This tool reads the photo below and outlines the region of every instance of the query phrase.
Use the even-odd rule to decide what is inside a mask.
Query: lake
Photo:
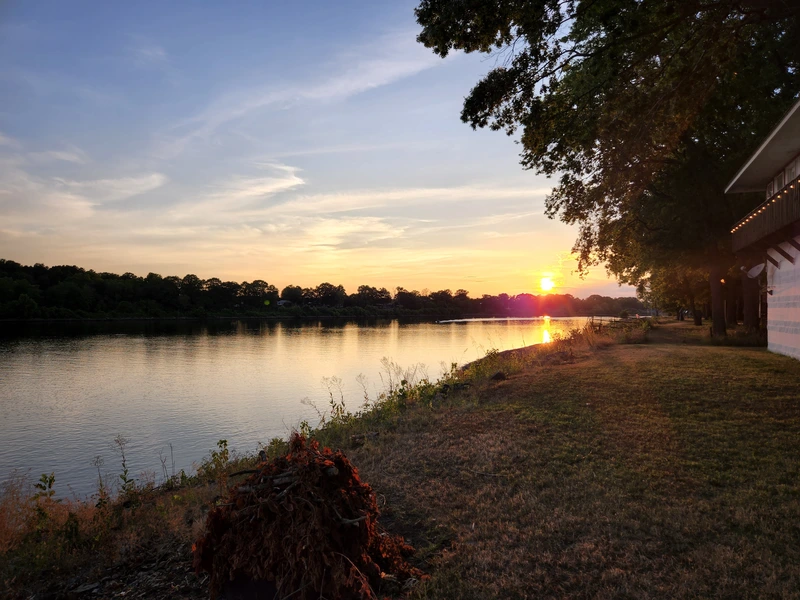
[[[57,495],[87,495],[96,491],[98,472],[92,460],[102,457],[101,472],[113,477],[121,471],[119,457],[113,449],[113,439],[120,434],[129,440],[126,451],[130,473],[162,472],[159,451],[166,459],[168,469],[190,471],[223,437],[238,451],[252,452],[275,436],[284,437],[305,418],[314,426],[320,420],[313,405],[327,410],[330,388],[338,396],[340,387],[348,408],[356,409],[363,404],[365,391],[373,400],[385,389],[390,376],[387,361],[422,378],[437,379],[453,362],[461,365],[482,357],[490,349],[506,350],[547,341],[553,336],[584,325],[585,319],[469,320],[434,323],[397,321],[350,322],[316,321],[289,322],[234,320],[204,322],[110,322],[25,325],[0,323],[0,481],[14,470],[29,471],[32,479],[54,471]]]

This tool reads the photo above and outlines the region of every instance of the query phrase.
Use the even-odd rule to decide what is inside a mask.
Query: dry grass
[[[592,355],[578,355],[574,363],[532,367],[505,380],[478,385],[455,407],[409,415],[396,430],[352,454],[364,477],[386,496],[393,518],[419,548],[433,579],[419,594],[423,598],[662,597],[800,598],[800,397],[800,362],[762,351],[701,346],[649,345],[609,347]]]
[[[15,477],[5,484],[0,495],[0,598],[29,598],[31,594],[58,595],[78,585],[74,581],[91,581],[107,575],[123,579],[141,564],[169,547],[182,546],[188,548],[197,537],[204,520],[204,513],[217,491],[214,485],[194,485],[172,490],[142,488],[103,504],[90,501],[42,496],[37,497],[31,483],[23,477]]]

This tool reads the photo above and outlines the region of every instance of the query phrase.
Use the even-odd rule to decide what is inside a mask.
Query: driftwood
[[[246,474],[253,474],[259,472],[257,469],[245,469],[247,470],[242,470],[234,472],[229,475],[229,477],[233,477]]]

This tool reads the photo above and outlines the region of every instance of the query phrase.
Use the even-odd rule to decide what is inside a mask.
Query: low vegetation
[[[330,406],[319,429],[305,422],[298,429],[327,446],[342,449],[377,493],[383,526],[418,549],[414,565],[432,576],[411,592],[417,598],[632,597],[797,597],[800,586],[800,452],[795,441],[800,438],[800,363],[756,348],[711,345],[707,329],[680,323],[651,324],[633,319],[615,326],[591,327],[551,343],[509,352],[495,352],[434,382],[387,362],[386,391],[379,400],[366,397],[360,411],[348,412],[334,379],[330,383]],[[91,589],[109,598],[137,588],[157,597],[206,597],[208,581],[191,573],[191,543],[201,535],[207,511],[257,458],[234,456],[223,439],[194,475],[174,478],[161,487],[138,482],[112,496],[99,494],[89,502],[57,498],[49,474],[34,488],[18,478],[6,484],[0,502],[0,595],[26,597],[34,592]],[[284,454],[286,441],[275,439],[264,448],[271,457]]]

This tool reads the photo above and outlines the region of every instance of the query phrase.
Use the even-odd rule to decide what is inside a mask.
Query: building
[[[800,358],[800,184],[797,179],[800,174],[800,101],[793,106],[727,186],[726,193],[762,192],[766,199],[731,229],[733,251],[746,262],[765,264],[766,276],[768,348],[775,352]]]

